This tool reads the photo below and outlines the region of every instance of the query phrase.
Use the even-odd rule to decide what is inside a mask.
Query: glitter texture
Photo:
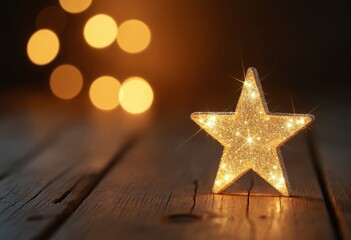
[[[314,119],[313,115],[305,114],[292,114],[270,113],[267,106],[257,72],[255,68],[249,68],[247,72],[240,97],[235,112],[221,112],[215,113],[205,112],[193,113],[191,117],[198,125],[214,138],[222,144],[224,148],[220,163],[214,184],[212,189],[214,193],[219,193],[223,191],[247,172],[251,169],[254,171],[283,195],[288,196],[291,192],[286,172],[279,147],[305,127]]]

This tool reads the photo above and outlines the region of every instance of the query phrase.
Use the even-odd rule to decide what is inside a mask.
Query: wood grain
[[[0,181],[0,237],[6,239],[24,239],[47,238],[75,210],[106,173],[132,143],[136,130],[140,129],[138,124],[122,117],[108,115],[110,116],[86,116],[82,119],[78,119],[75,127],[68,128],[60,133],[55,144],[48,146],[37,156],[22,168]]]
[[[343,239],[351,239],[351,153],[350,149],[351,143],[351,134],[350,130],[351,116],[351,111],[349,106],[337,104],[328,105],[322,106],[317,114],[318,120],[316,127],[316,134],[313,145],[316,151],[316,156],[321,164],[321,168],[323,171],[323,176],[327,190],[330,200],[332,214],[335,214],[336,226],[340,232]]]
[[[230,189],[230,194],[212,194],[211,189],[221,153],[221,146],[203,133],[197,135],[189,141],[185,140],[197,130],[190,120],[176,121],[168,119],[157,124],[121,159],[81,205],[54,235],[53,239],[185,239],[334,239],[335,235],[319,185],[312,165],[309,151],[304,136],[297,137],[286,145],[283,152],[294,195],[293,197],[278,197],[271,187],[261,181],[259,177],[246,176]],[[269,195],[256,195],[263,192]]]

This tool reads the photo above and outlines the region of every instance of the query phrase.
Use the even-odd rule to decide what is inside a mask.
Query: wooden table
[[[0,122],[0,239],[286,239],[351,239],[351,157],[350,153],[351,139],[350,129],[351,115],[348,106],[331,105],[321,108],[312,127],[289,141],[282,150],[293,192],[293,197],[282,197],[258,176],[251,172],[237,182],[224,194],[212,194],[211,190],[222,150],[220,145],[203,132],[196,133],[199,129],[189,118],[190,112],[165,116],[155,116],[151,113],[140,116],[130,116],[123,112],[112,113],[61,111],[50,108],[31,108],[2,112]]]

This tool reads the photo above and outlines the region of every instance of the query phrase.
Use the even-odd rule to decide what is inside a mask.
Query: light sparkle
[[[220,164],[213,187],[213,192],[218,193],[222,192],[245,173],[251,169],[259,175],[276,189],[283,195],[287,196],[291,194],[290,186],[284,164],[280,152],[279,147],[305,127],[314,119],[313,115],[307,114],[292,114],[270,113],[267,106],[257,72],[255,68],[249,68],[243,84],[244,84],[235,112],[201,113],[194,113],[190,116],[198,125],[223,145],[224,149]],[[254,139],[260,140],[257,143]]]

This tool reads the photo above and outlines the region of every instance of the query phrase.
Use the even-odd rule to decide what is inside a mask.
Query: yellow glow
[[[151,107],[153,100],[153,91],[150,85],[143,79],[139,77],[131,77],[125,81],[122,85],[120,92],[119,99],[120,97],[121,106],[128,112],[134,114],[138,114],[147,111]]]
[[[52,72],[50,79],[50,86],[53,93],[58,97],[62,99],[70,99],[78,95],[82,88],[83,84],[83,78],[81,72],[74,66],[65,64],[58,67]]]
[[[117,37],[117,41],[120,47],[125,51],[129,53],[137,53],[142,51],[147,48],[150,42],[151,38],[151,33],[147,25],[141,21],[132,19],[134,20],[129,20],[122,23],[119,27],[119,29]]]
[[[299,119],[297,121],[298,124],[304,124],[305,123],[303,118]]]
[[[213,193],[219,193],[223,191],[244,174],[251,169],[253,170],[270,184],[283,195],[290,195],[290,188],[284,164],[280,156],[279,147],[305,127],[313,120],[313,115],[303,114],[276,114],[270,113],[266,104],[257,71],[253,68],[249,68],[246,75],[244,85],[235,112],[203,113],[194,113],[190,116],[196,123],[214,138],[220,142],[224,147],[223,153],[214,184],[213,189]],[[260,141],[254,141],[256,139]]]
[[[37,31],[30,37],[30,38],[27,44],[27,53],[30,60],[35,64],[40,65],[44,65],[49,63],[54,60],[54,59],[57,55],[59,51],[60,45],[59,40],[56,34],[52,31],[48,29],[42,29]]]
[[[95,48],[103,48],[109,46],[116,39],[117,33],[117,25],[113,18],[107,15],[103,14],[99,14],[90,18],[85,25],[84,30],[84,37],[87,43],[91,46]]]
[[[118,80],[110,76],[102,76],[94,81],[91,86],[90,89],[89,93],[90,99],[94,106],[102,110],[111,110],[115,108],[119,105],[119,99],[118,97],[121,84],[120,84]]]
[[[59,0],[61,7],[66,11],[70,13],[79,13],[85,10],[91,5],[92,1],[93,0]]]

